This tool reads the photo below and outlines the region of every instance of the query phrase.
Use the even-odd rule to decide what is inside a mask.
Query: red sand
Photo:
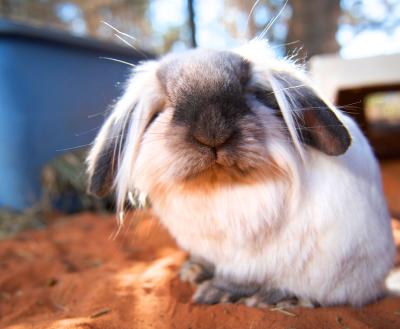
[[[190,301],[192,290],[190,286],[179,281],[176,274],[186,255],[177,248],[172,239],[147,212],[137,215],[142,218],[137,227],[127,225],[115,240],[108,238],[115,230],[115,221],[90,214],[83,214],[69,220],[57,223],[44,230],[25,232],[10,240],[0,242],[0,328],[26,329],[69,328],[101,329],[150,328],[183,328],[187,329],[236,328],[272,328],[276,329],[303,328],[347,328],[351,329],[366,328],[400,328],[400,297],[388,297],[374,304],[358,309],[343,307],[290,310],[291,315],[265,309],[248,308],[242,305],[225,305],[207,306],[193,305]],[[384,164],[385,189],[392,209],[399,210],[400,178],[400,165]],[[393,220],[393,226],[399,252],[397,266],[400,266],[400,221]]]

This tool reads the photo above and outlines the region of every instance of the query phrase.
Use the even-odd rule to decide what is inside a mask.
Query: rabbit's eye
[[[267,91],[259,89],[257,89],[252,92],[256,99],[265,106],[273,110],[274,110],[275,115],[280,118],[282,118],[282,114],[280,110],[279,105],[277,101],[273,92],[271,91]]]
[[[148,123],[146,127],[147,130],[153,122],[154,122],[161,112],[158,111],[154,113]]]
[[[257,100],[263,104],[264,105],[275,110],[279,110],[279,106],[275,97],[274,93],[270,91],[268,91],[257,89],[258,90],[254,90],[253,93]]]

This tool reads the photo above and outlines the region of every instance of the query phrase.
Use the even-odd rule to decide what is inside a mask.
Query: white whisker
[[[295,44],[300,42],[300,40],[296,40],[296,41],[289,42],[275,45],[270,47],[272,48],[272,49],[281,47],[290,45]]]
[[[256,0],[253,5],[251,9],[247,18],[246,24],[245,27],[245,32],[246,34],[249,26],[249,24],[250,20],[253,13],[253,12],[258,4],[260,0]]]
[[[130,47],[136,50],[136,47],[127,41],[122,37],[119,35],[115,33],[114,32],[114,36],[115,36],[119,39],[125,44]]]
[[[102,56],[100,57],[99,58],[108,60],[117,62],[128,65],[132,67],[134,67],[137,65],[121,60],[108,57],[104,57]]]
[[[93,145],[95,143],[93,142],[91,143],[85,144],[77,146],[66,148],[61,149],[57,149],[56,152],[61,152],[73,150],[77,149],[82,148]]]
[[[90,119],[100,116],[104,116],[111,112],[112,110],[113,109],[109,109],[101,112],[91,114],[86,117],[89,119]]]
[[[275,22],[280,16],[286,7],[288,0],[286,0],[284,4],[278,13],[268,24],[260,34],[257,38],[259,40],[263,39],[268,32],[269,30]]]
[[[93,128],[92,128],[88,130],[78,133],[75,133],[75,136],[78,137],[89,133],[100,129],[101,127],[102,126],[98,126]]]
[[[136,38],[128,34],[121,31],[115,27],[111,25],[111,24],[104,21],[102,21],[102,23],[109,27],[113,30],[118,33],[135,41],[137,40]]]
[[[286,90],[294,89],[302,87],[306,87],[309,85],[305,84],[301,84],[299,85],[292,86],[288,87],[282,88],[279,89],[283,91]],[[267,94],[269,94],[269,95],[277,93],[273,91]]]

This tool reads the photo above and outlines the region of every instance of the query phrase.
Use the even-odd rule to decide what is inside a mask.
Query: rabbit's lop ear
[[[107,195],[111,191],[124,147],[126,143],[126,137],[129,125],[129,118],[131,114],[129,110],[122,120],[117,120],[116,116],[113,114],[108,118],[101,129],[87,158],[89,180],[88,189],[89,193],[93,194],[100,197]]]
[[[88,188],[89,192],[98,196],[103,196],[108,193],[115,187],[122,199],[121,204],[129,188],[130,176],[143,134],[152,116],[163,99],[159,91],[157,79],[155,73],[158,66],[157,62],[149,61],[137,67],[132,77],[128,82],[124,93],[115,106],[110,115],[102,127],[87,158],[87,163],[89,178],[89,183]]]
[[[273,92],[280,110],[292,136],[291,137],[317,149],[328,155],[337,156],[345,153],[351,143],[351,137],[349,132],[342,122],[338,118],[332,105],[321,97],[317,93],[308,83],[288,72],[284,72],[272,71],[269,78]]]

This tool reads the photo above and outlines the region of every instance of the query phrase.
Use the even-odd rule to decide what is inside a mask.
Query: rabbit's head
[[[129,191],[134,188],[147,189],[151,186],[181,186],[195,182],[193,186],[244,183],[250,184],[281,170],[288,171],[303,161],[310,147],[332,156],[344,154],[351,142],[351,137],[335,113],[333,106],[319,96],[298,68],[286,61],[279,60],[272,56],[267,44],[262,42],[252,42],[234,51],[192,50],[179,55],[171,54],[157,61],[148,62],[138,67],[128,84],[124,94],[103,126],[88,157],[90,181],[89,191],[101,196],[116,187],[118,204],[122,206]]]

